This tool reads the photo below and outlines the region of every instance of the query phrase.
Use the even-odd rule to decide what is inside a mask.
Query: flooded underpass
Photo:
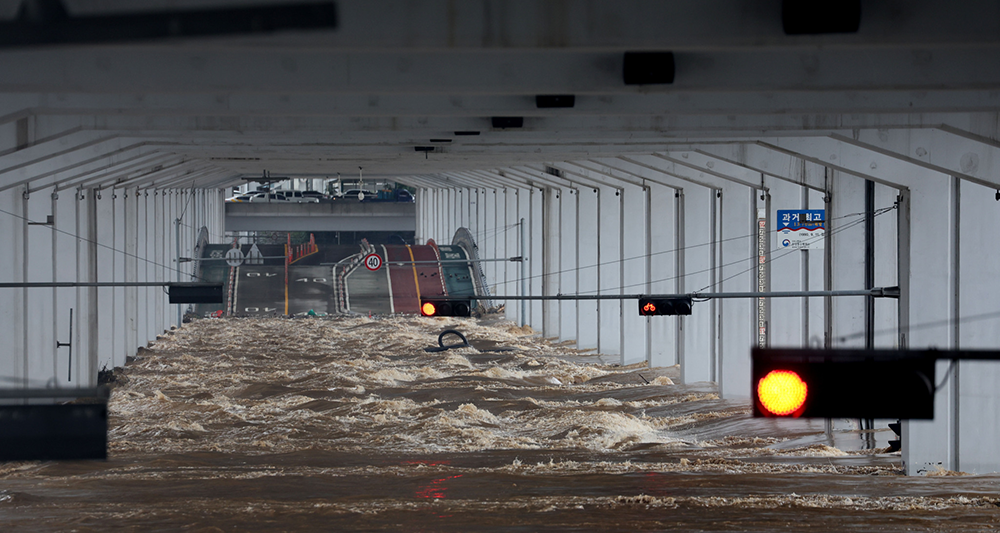
[[[863,449],[857,432],[825,433],[823,421],[775,421],[750,418],[748,402],[720,400],[712,383],[675,384],[678,369],[615,366],[616,357],[582,352],[498,319],[397,317],[247,318],[197,320],[161,337],[120,371],[110,404],[109,459],[105,462],[29,462],[0,464],[0,523],[5,531],[329,531],[340,530],[439,531],[800,530],[827,531],[986,530],[999,523],[998,476],[962,476],[943,471],[927,477],[902,477],[900,455],[881,448]],[[461,330],[473,346],[428,353],[442,330]]]

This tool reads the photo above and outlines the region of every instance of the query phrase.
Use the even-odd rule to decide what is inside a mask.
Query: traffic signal
[[[199,303],[206,304],[222,304],[226,302],[225,296],[222,283],[188,282],[167,283],[169,304]]]
[[[677,297],[661,298],[645,297],[639,299],[639,314],[644,316],[649,315],[692,315],[692,297]]]
[[[471,316],[471,300],[457,300],[451,299],[447,300],[439,299],[421,299],[421,304],[420,311],[423,316]]]
[[[751,390],[754,417],[880,418],[933,419],[936,353],[932,351],[906,352],[891,350],[852,350],[758,349],[752,351]]]

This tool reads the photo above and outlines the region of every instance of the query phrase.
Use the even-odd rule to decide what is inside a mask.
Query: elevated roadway
[[[328,203],[287,203],[283,202],[257,203],[227,202],[225,206],[225,231],[416,231],[416,204],[412,202],[378,202],[336,201]]]

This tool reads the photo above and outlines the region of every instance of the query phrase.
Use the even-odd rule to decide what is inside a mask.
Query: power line
[[[163,268],[173,273],[179,273],[183,275],[189,275],[179,268],[167,265],[164,265],[137,255],[127,252],[119,250],[111,246],[101,243],[96,240],[87,239],[75,234],[57,228],[53,225],[45,224],[39,224],[48,228],[52,231],[72,237],[82,242],[86,242],[122,255],[136,259],[147,264]],[[0,212],[32,224],[30,219],[24,216],[1,209]],[[193,277],[202,281],[209,281],[194,274],[189,274]]]

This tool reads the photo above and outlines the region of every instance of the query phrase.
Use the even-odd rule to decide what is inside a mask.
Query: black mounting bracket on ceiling
[[[0,47],[19,47],[45,45],[110,43],[172,38],[250,34],[299,29],[331,29],[337,26],[336,4],[328,0],[305,0],[293,3],[277,3],[242,7],[177,10],[107,14],[71,15],[60,0],[22,0],[17,19],[0,22]]]

